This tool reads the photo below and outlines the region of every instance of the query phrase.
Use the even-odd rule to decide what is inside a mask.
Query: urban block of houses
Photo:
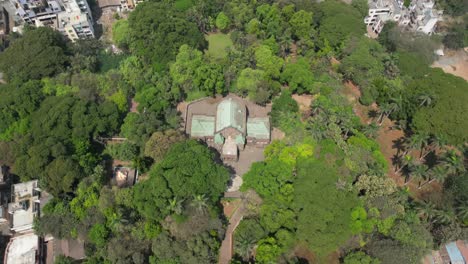
[[[386,22],[390,21],[394,21],[400,26],[404,27],[412,31],[421,32],[429,35],[434,32],[437,22],[442,20],[443,11],[434,8],[435,4],[433,0],[413,0],[409,6],[409,7],[404,6],[404,1],[400,0],[369,0],[368,3],[369,8],[368,15],[364,20],[365,24],[376,34],[380,34]]]
[[[4,220],[9,222],[9,226],[12,233],[12,237],[6,247],[3,263],[8,264],[34,264],[38,263],[53,264],[57,255],[63,255],[71,257],[75,259],[84,259],[85,257],[83,241],[78,240],[61,240],[48,236],[41,238],[34,234],[33,225],[34,219],[40,216],[41,206],[45,205],[52,197],[45,192],[41,192],[41,190],[38,186],[38,181],[36,180],[15,184],[11,184],[11,191],[6,192],[5,189],[10,186],[9,181],[5,180],[4,176],[9,174],[7,169],[3,166],[0,175],[0,187],[5,187],[0,190],[0,194],[6,193],[11,195],[10,203],[8,203],[8,213]],[[2,206],[6,204],[2,199]],[[7,185],[1,184],[3,181]]]
[[[48,26],[60,32],[73,42],[79,39],[94,37],[93,18],[87,0],[11,0],[15,6],[17,15],[27,24],[38,27],[43,26]]]
[[[243,150],[246,145],[253,146],[262,147],[270,143],[271,131],[268,113],[264,108],[246,100],[234,95],[229,95],[224,98],[208,98],[196,101],[191,103],[187,106],[185,119],[186,125],[185,129],[187,134],[192,138],[203,140],[209,145],[215,147],[221,154],[221,159],[233,161],[237,160],[239,152]]]

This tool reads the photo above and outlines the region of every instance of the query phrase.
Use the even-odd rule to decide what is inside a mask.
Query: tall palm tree
[[[424,164],[412,164],[410,168],[411,171],[409,177],[410,175],[410,179],[404,184],[406,184],[412,179],[414,179],[418,181],[418,187],[421,187],[421,182],[426,179],[428,175],[427,174],[428,166]]]
[[[453,174],[461,172],[463,172],[467,169],[464,166],[463,162],[463,158],[458,155],[454,150],[447,150],[442,156],[442,163],[447,169],[449,174]]]
[[[430,144],[429,146],[431,149],[431,151],[435,151],[442,148],[447,145],[447,140],[442,136],[432,135],[429,140]]]
[[[409,147],[413,149],[418,149],[420,152],[420,157],[418,158],[422,159],[424,150],[425,148],[428,144],[429,136],[426,134],[416,133],[411,136],[409,142]]]
[[[413,157],[410,155],[404,155],[399,157],[400,157],[399,168],[394,172],[398,174],[399,173],[407,166],[413,163]]]
[[[378,119],[379,125],[380,126],[382,125],[384,118],[389,116],[392,112],[396,111],[399,107],[396,103],[392,102],[393,103],[386,103],[381,105],[380,108],[380,115]]]
[[[434,204],[432,202],[428,201],[421,201],[423,202],[418,202],[416,203],[416,207],[418,214],[418,216],[422,219],[426,220],[426,221],[434,217],[436,213],[436,209]]]
[[[255,246],[256,242],[252,237],[248,236],[240,236],[242,237],[235,236],[234,241],[234,248],[236,253],[245,261],[249,261],[254,251]]]
[[[461,204],[456,207],[457,216],[462,222],[466,222],[464,221],[468,220],[468,202],[466,202]]]
[[[363,127],[363,132],[367,137],[376,138],[377,138],[378,134],[379,126],[374,122],[373,122],[368,125]]]
[[[437,181],[443,183],[443,182],[446,178],[448,175],[447,168],[443,166],[439,165],[437,165],[428,171],[429,177],[430,178],[427,182],[420,186],[421,187],[425,186],[424,185],[432,183],[433,181]]]
[[[172,198],[174,199],[169,200],[169,205],[168,203],[167,209],[172,213],[174,213],[180,215],[182,212],[182,206],[183,200],[180,200],[176,197]]]
[[[202,212],[207,208],[207,201],[208,199],[204,196],[206,195],[194,195],[193,199],[191,202],[191,206],[193,206],[197,211]]]
[[[429,106],[433,103],[434,97],[433,95],[427,94],[422,94],[417,97],[419,98],[417,98],[420,103],[420,106]]]
[[[441,210],[435,210],[435,214],[433,218],[432,219],[432,223],[447,225],[454,222],[456,218],[456,216],[453,210],[447,210],[449,211]]]

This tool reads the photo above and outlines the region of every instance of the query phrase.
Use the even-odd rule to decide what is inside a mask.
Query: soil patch
[[[295,94],[293,94],[292,97],[297,103],[298,104],[301,115],[302,120],[304,120],[311,115],[311,107],[310,107],[312,102],[315,98],[314,96],[306,94],[301,95]]]
[[[241,199],[227,199],[222,201],[224,216],[225,214],[226,218],[230,219],[234,212],[237,210],[241,203]]]
[[[445,50],[446,54],[440,57],[437,61],[433,63],[432,67],[441,68],[445,72],[462,78],[468,81],[468,54],[465,50],[451,51]]]

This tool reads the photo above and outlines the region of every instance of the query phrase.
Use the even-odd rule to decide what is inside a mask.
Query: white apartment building
[[[59,31],[72,41],[75,41],[80,38],[85,38],[94,37],[93,20],[89,6],[86,0],[11,0],[15,6],[17,14],[27,23],[36,27],[45,26],[51,27]]]
[[[12,202],[8,204],[8,213],[10,225],[11,230],[16,233],[30,232],[32,230],[34,219],[35,217],[39,216],[40,210],[40,194],[41,190],[39,189],[37,180],[16,184],[11,185],[11,200]]]
[[[389,21],[395,21],[399,26],[408,27],[410,30],[422,32],[426,34],[432,34],[434,31],[436,23],[441,20],[442,12],[434,9],[434,4],[433,0],[413,0],[409,8],[405,7],[402,0],[368,0],[369,11],[368,16],[365,17],[364,21],[367,26],[369,26],[374,33],[379,34],[383,28],[384,24]]]

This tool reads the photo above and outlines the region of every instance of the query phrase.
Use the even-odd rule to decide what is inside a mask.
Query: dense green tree
[[[297,103],[291,96],[291,92],[286,90],[281,93],[281,95],[273,100],[272,109],[270,114],[272,121],[273,126],[278,127],[284,130],[288,130],[289,123],[295,125],[294,121],[298,121],[295,123],[299,123],[299,107]]]
[[[292,31],[294,37],[298,39],[310,39],[312,34],[314,33],[313,30],[312,24],[313,20],[312,18],[312,14],[313,13],[302,10],[300,10],[292,15],[291,19],[289,21]]]
[[[316,88],[314,86],[314,77],[311,71],[310,64],[305,58],[299,57],[295,63],[286,63],[284,70],[281,74],[281,81],[288,84],[289,88],[294,92],[296,92],[300,94],[305,93],[312,93],[316,92]]]
[[[224,12],[220,12],[216,18],[216,27],[221,30],[224,30],[228,28],[230,23],[230,19],[226,15]]]
[[[239,255],[244,261],[248,261],[251,258],[255,248],[256,243],[266,235],[265,231],[258,221],[257,219],[243,219],[239,225],[236,229],[233,239],[234,241],[234,248],[235,254]]]
[[[254,97],[258,88],[259,87],[261,82],[265,80],[265,72],[262,70],[255,70],[251,68],[246,68],[241,71],[236,83],[236,91],[242,95],[243,96],[245,96]]]
[[[405,245],[394,240],[388,239],[383,239],[381,240],[371,241],[366,247],[370,255],[380,260],[382,264],[403,263],[415,263],[413,264],[420,263],[422,257],[430,251],[428,249],[420,248],[408,245]]]
[[[168,130],[161,132],[157,132],[153,133],[146,143],[144,152],[146,156],[151,157],[156,163],[162,160],[165,155],[169,149],[173,144],[184,140],[186,138],[182,134],[175,130]]]
[[[271,77],[274,78],[279,78],[281,69],[282,69],[283,64],[283,60],[280,58],[274,55],[270,47],[269,47],[265,45],[261,45],[255,49],[255,56],[256,64],[257,68],[264,71],[266,75]]]
[[[195,23],[189,21],[185,18],[184,13],[177,10],[172,7],[171,3],[165,2],[146,2],[129,15],[130,50],[136,55],[142,56],[146,63],[150,63],[158,70],[166,68],[166,63],[174,59],[180,46],[185,44],[198,49],[202,49],[206,48],[206,42],[202,34]]]
[[[82,173],[80,168],[78,164],[70,159],[58,158],[51,162],[46,168],[45,174],[40,178],[42,184],[47,188],[45,189],[53,195],[58,197],[62,195],[67,193],[71,193],[74,189],[74,185],[82,178]]]
[[[30,81],[20,85],[11,84],[0,86],[0,118],[2,121],[0,124],[0,139],[7,140],[18,134],[22,134],[26,133],[29,126],[31,114],[39,108],[40,104],[44,98],[43,94],[41,92],[42,86],[40,82],[36,81]]]
[[[38,79],[56,74],[64,71],[67,63],[67,58],[65,54],[66,50],[66,45],[62,35],[58,32],[48,27],[40,27],[36,29],[28,28],[22,37],[12,42],[10,46],[5,51],[0,54],[0,68],[9,80],[16,80],[25,81],[33,79]]]
[[[150,172],[150,179],[135,186],[135,205],[143,216],[154,219],[160,219],[169,213],[168,206],[171,199],[188,199],[195,195],[205,195],[210,203],[216,202],[224,191],[229,175],[226,169],[218,165],[213,162],[214,154],[204,146],[193,140],[175,143],[167,153],[163,160],[154,166]]]
[[[119,47],[124,48],[128,47],[130,41],[129,37],[130,33],[129,22],[130,21],[126,20],[121,19],[123,20],[118,20],[113,24],[112,29],[112,38],[113,40]]]
[[[418,89],[417,93],[423,89],[434,93],[437,98],[436,102],[430,107],[422,107],[417,110],[413,117],[413,122],[412,126],[417,132],[436,135],[436,136],[446,138],[449,144],[459,144],[468,140],[466,133],[464,133],[468,128],[468,121],[462,116],[468,111],[466,102],[466,93],[462,92],[467,90],[468,84],[463,79],[445,73],[438,69],[431,69],[429,75],[425,78],[413,82],[409,85],[408,90],[413,89]]]
[[[356,251],[358,252],[351,252],[345,256],[344,260],[343,261],[344,264],[379,264],[380,262],[379,260],[371,257],[364,252],[360,251]]]
[[[320,257],[324,257],[350,238],[351,234],[350,226],[351,222],[351,211],[358,203],[355,194],[344,189],[337,188],[337,183],[339,176],[335,168],[329,166],[323,161],[303,160],[298,165],[297,178],[294,183],[294,203],[298,216],[296,233],[299,240],[306,242],[313,251]],[[319,200],[323,201],[319,204],[315,203]]]
[[[319,35],[323,42],[327,41],[335,49],[339,49],[344,43],[347,38],[351,36],[360,36],[365,33],[365,28],[362,22],[361,14],[357,10],[342,2],[336,1],[324,1],[319,4],[317,13],[315,17],[319,21]]]
[[[340,71],[343,73],[344,77],[362,86],[367,85],[371,78],[381,75],[384,70],[384,66],[382,62],[383,50],[381,46],[377,42],[366,37],[362,37],[358,40],[353,39],[348,43],[344,53],[348,56],[344,57],[340,66]],[[349,48],[352,51],[348,51]]]

